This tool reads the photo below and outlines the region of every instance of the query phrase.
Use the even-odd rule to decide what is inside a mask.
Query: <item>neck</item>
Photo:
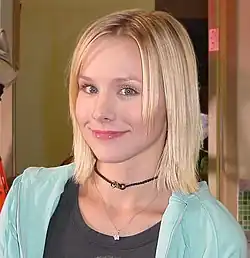
[[[96,167],[101,174],[111,181],[116,181],[119,183],[129,184],[146,180],[155,177],[157,174],[157,169],[158,163],[160,156],[161,152],[160,150],[158,156],[154,151],[154,155],[150,155],[153,153],[150,151],[146,152],[131,159],[121,163],[106,163],[99,161],[97,161]],[[111,185],[98,175],[94,173],[91,181],[90,182],[93,187],[97,186],[99,191],[107,203],[107,205],[113,206],[117,208],[123,209],[132,208],[136,206],[142,206],[149,201],[157,194],[159,194],[159,190],[157,187],[157,179],[149,182],[145,184],[129,187],[124,190],[120,190],[116,188],[112,188]]]
[[[108,206],[120,207],[125,209],[129,208],[133,208],[135,206],[142,206],[155,195],[156,195],[158,190],[156,184],[156,180],[152,180],[152,181],[145,184],[129,187],[123,190],[117,188],[113,188],[111,185],[98,175],[94,172],[92,182],[94,186],[98,188],[98,190],[101,194]],[[141,177],[134,175],[142,171],[139,169],[126,169],[120,164],[116,166],[113,164],[102,164],[98,163],[97,165],[98,169],[105,177],[111,181],[116,181],[123,184],[129,184],[145,180],[154,177],[154,173],[142,174],[141,173]],[[117,174],[121,174],[118,177]]]
[[[158,179],[158,175],[155,176],[144,180],[131,183],[123,183],[115,181],[110,180],[100,173],[96,166],[95,165],[94,171],[98,176],[108,183],[109,183],[112,188],[116,188],[120,190],[124,190],[130,187],[132,187],[142,185]]]
[[[100,194],[110,208],[119,209],[120,211],[128,209],[135,209],[143,207],[151,201],[154,196],[158,195],[157,199],[161,203],[160,206],[168,199],[171,194],[169,190],[165,189],[158,189],[156,184],[158,179],[145,184],[127,188],[124,190],[120,190],[116,188],[112,188],[106,181],[95,173],[92,173],[92,177],[87,182],[88,187],[84,189],[89,189],[86,194],[98,201],[100,198]],[[165,133],[163,132],[159,139],[148,148],[132,158],[119,163],[109,163],[97,160],[96,166],[99,172],[111,181],[115,181],[122,183],[129,184],[149,179],[157,175],[158,163],[164,147],[165,137]]]
[[[155,165],[151,170],[149,167],[147,162],[147,166],[143,165],[139,166],[134,164],[134,165],[127,166],[127,164],[120,163],[116,164],[104,163],[97,161],[95,168],[95,174],[98,175],[94,177],[96,181],[103,180],[108,184],[110,185],[111,182],[116,182],[121,184],[128,185],[132,184],[139,183],[138,187],[143,185],[146,183],[140,183],[149,180],[153,180],[151,181],[157,180],[158,175],[157,174],[157,169]],[[131,187],[135,187],[137,186],[133,186]],[[152,181],[148,182],[149,183]]]

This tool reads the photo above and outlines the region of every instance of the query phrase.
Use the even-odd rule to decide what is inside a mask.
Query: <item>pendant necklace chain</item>
[[[120,234],[123,229],[130,225],[134,218],[143,212],[155,201],[158,196],[158,194],[156,194],[154,198],[142,209],[135,213],[128,221],[125,225],[125,226],[121,228],[117,228],[117,227],[113,222],[111,218],[107,209],[107,205],[101,193],[98,188],[95,179],[94,181],[95,187],[97,191],[101,198],[101,200],[103,204],[105,211],[106,214],[110,222],[116,231],[116,232],[113,236],[114,240],[118,241],[119,239],[120,241]]]

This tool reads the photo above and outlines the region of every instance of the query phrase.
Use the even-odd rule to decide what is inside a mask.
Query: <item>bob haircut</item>
[[[166,12],[155,11],[149,12],[135,9],[122,11],[110,14],[99,19],[88,27],[79,40],[72,57],[70,69],[69,82],[69,104],[70,112],[73,128],[73,147],[75,167],[74,179],[83,185],[92,173],[96,159],[92,151],[85,141],[80,130],[75,113],[76,101],[78,94],[78,77],[87,55],[90,47],[96,40],[105,35],[116,36],[126,36],[131,38],[137,43],[140,53],[142,65],[143,76],[142,116],[150,129],[154,119],[154,111],[157,107],[159,95],[164,91],[167,115],[166,119],[167,123],[166,142],[156,172],[159,176],[157,186],[166,187],[172,191],[179,191],[185,193],[192,193],[198,189],[197,166],[197,162],[202,141],[202,129],[198,90],[198,82],[196,58],[192,44],[187,32],[179,22]]]

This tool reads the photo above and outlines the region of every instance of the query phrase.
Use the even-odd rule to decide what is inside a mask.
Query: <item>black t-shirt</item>
[[[75,184],[72,180],[69,180],[66,185],[56,209],[50,221],[47,233],[43,258],[141,258],[153,258],[155,255],[158,238],[160,223],[158,223],[145,231],[134,236],[122,237],[116,242],[112,236],[108,236],[97,232],[88,226],[81,215],[78,203],[78,192],[79,186]]]

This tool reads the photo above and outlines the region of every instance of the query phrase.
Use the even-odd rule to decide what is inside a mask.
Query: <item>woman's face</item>
[[[142,77],[142,68],[140,55],[138,47],[134,40],[127,37],[119,37],[103,36],[92,45],[85,63],[79,75],[78,81],[79,87],[79,91],[76,103],[76,115],[83,137],[99,161],[110,163],[120,163],[133,158],[144,153],[148,153],[145,157],[156,154],[163,149],[166,133],[166,114],[164,97],[162,92],[159,103],[159,106],[154,115],[154,126],[147,135],[147,126],[142,118],[142,96],[143,92]]]

